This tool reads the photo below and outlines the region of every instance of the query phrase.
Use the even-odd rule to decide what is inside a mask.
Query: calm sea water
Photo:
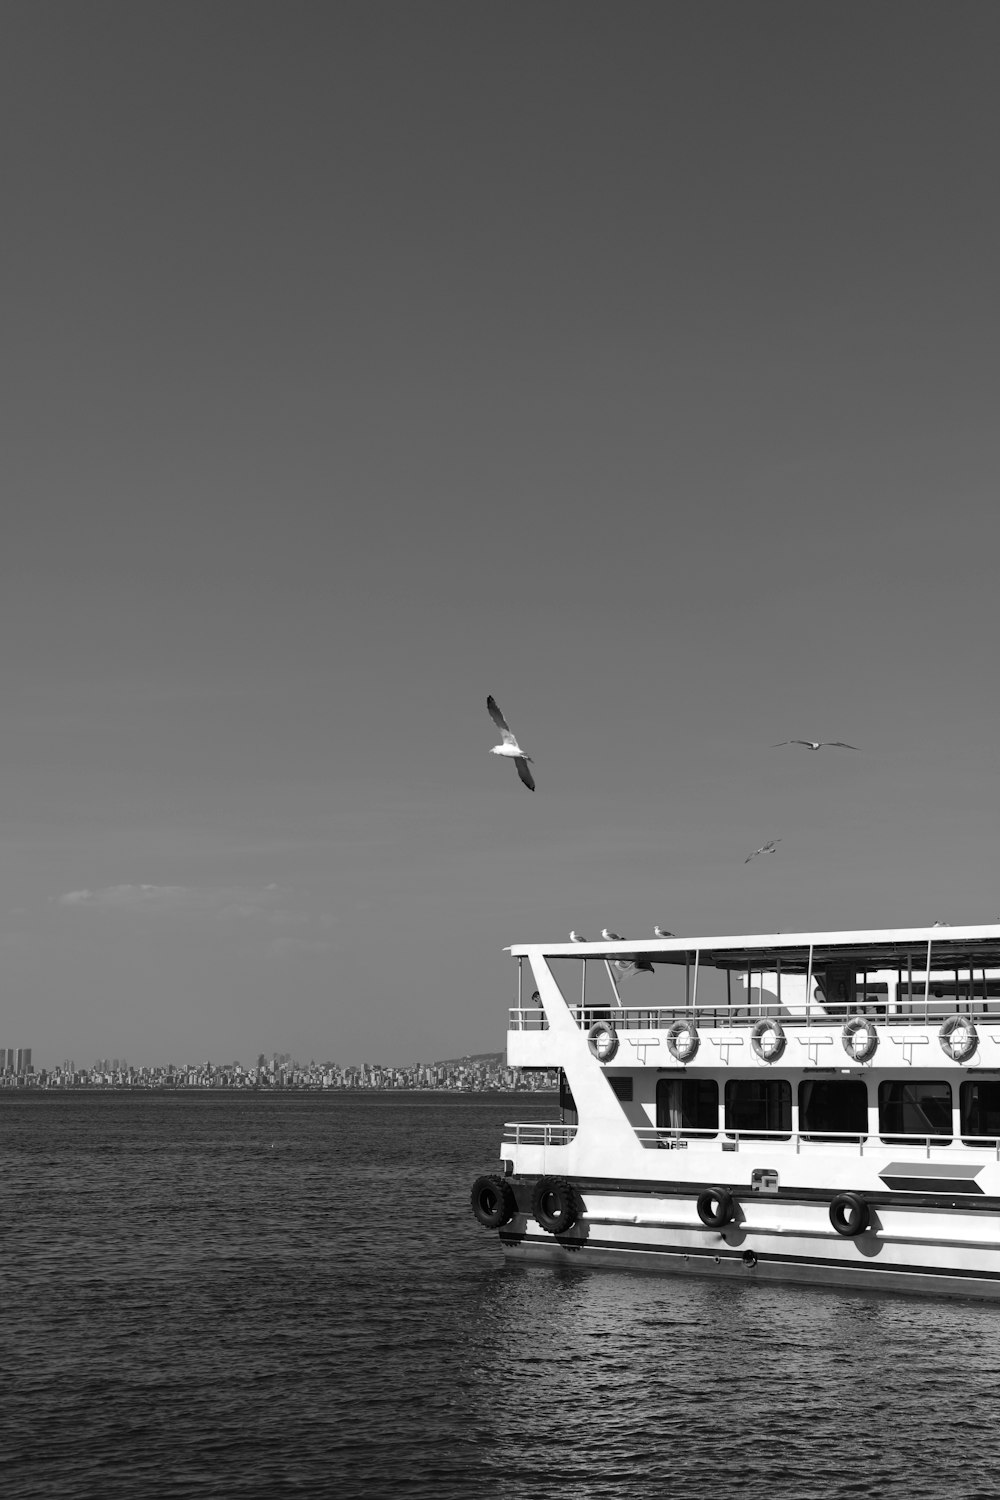
[[[426,1496],[719,1497],[994,1497],[1000,1490],[995,1412],[1000,1386],[1000,1307],[504,1265],[497,1242],[468,1212],[471,1179],[496,1163],[503,1120],[552,1118],[552,1103],[532,1096],[346,1095],[1,1095],[0,1100],[0,1482],[4,1497]]]

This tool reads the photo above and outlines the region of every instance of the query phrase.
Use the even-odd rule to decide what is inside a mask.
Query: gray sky
[[[245,1058],[278,1048],[308,1059],[412,1061],[500,1047],[515,981],[505,944],[584,933],[721,932],[994,919],[1000,912],[997,835],[998,357],[1000,10],[994,3],[421,3],[31,3],[5,5],[0,94],[4,202],[2,732],[0,740],[0,1044],[33,1046],[37,1063]],[[536,764],[534,796],[493,756],[486,693],[493,692]],[[862,752],[769,747],[798,736],[852,741]],[[779,852],[743,863],[769,837]]]

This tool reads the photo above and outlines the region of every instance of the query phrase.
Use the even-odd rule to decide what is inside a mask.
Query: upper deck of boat
[[[513,945],[509,951],[520,961],[543,962],[557,980],[580,1024],[602,1002],[630,1015],[620,1021],[644,1028],[660,1025],[677,1015],[711,1016],[717,1026],[768,1014],[803,1023],[866,1013],[890,1022],[928,1021],[960,1012],[995,1016],[1000,1013],[1000,922],[976,925],[714,936],[710,935],[609,941]],[[518,1016],[510,1018],[513,1028],[531,1027],[519,974]],[[569,978],[568,962],[583,975],[579,1003]],[[606,973],[608,985],[586,984],[595,965]]]
[[[1000,921],[988,924],[961,926],[938,924],[926,927],[716,936],[678,936],[662,938],[511,945],[509,951],[516,957],[539,954],[545,958],[604,959],[630,962],[646,959],[655,965],[699,963],[708,967],[757,972],[814,972],[828,962],[853,962],[858,972],[912,967],[931,968],[932,961],[943,970],[1000,968]]]

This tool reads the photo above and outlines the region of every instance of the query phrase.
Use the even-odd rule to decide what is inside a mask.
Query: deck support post
[[[807,1026],[811,1024],[812,984],[814,949],[814,945],[810,942],[808,954],[808,960],[806,990],[806,1014]]]

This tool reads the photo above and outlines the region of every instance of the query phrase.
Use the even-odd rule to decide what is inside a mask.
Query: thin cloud
[[[191,888],[180,886],[163,886],[147,884],[125,884],[93,890],[85,889],[68,892],[57,898],[57,904],[68,907],[128,911],[175,910],[186,903],[191,893]]]
[[[124,884],[99,888],[70,891],[55,898],[58,905],[65,908],[128,913],[186,913],[208,917],[221,922],[261,922],[281,928],[302,928],[314,921],[311,913],[294,909],[289,903],[292,892],[272,883],[262,887],[158,885],[152,884]]]

